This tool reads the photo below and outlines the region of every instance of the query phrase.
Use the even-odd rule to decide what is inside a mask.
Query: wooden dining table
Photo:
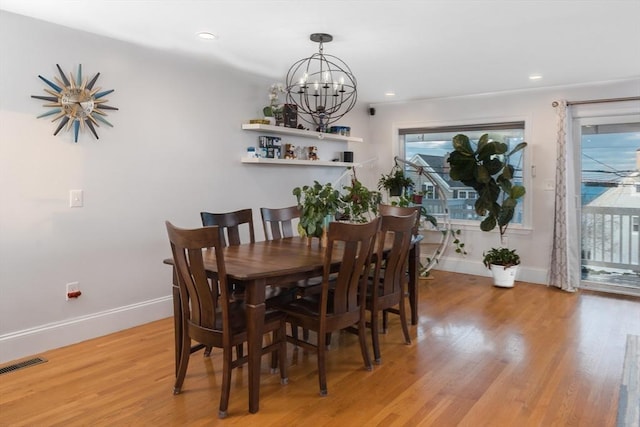
[[[267,286],[290,283],[312,277],[322,276],[325,252],[315,238],[310,245],[308,238],[293,237],[281,239],[224,247],[224,254],[227,276],[232,283],[244,284],[246,305],[247,331],[249,413],[256,413],[259,409],[259,396],[261,361],[261,352],[265,311],[265,296]],[[409,297],[411,309],[411,324],[417,324],[418,275],[419,255],[419,241],[414,239],[409,258]],[[174,267],[172,288],[174,315],[175,354],[176,372],[180,361],[180,344],[182,340],[183,327],[186,322],[182,317],[178,284]],[[217,273],[215,258],[212,250],[204,250],[205,267],[208,272]],[[338,269],[340,261],[340,252],[334,254],[333,268]],[[173,259],[165,259],[164,264],[173,265]]]

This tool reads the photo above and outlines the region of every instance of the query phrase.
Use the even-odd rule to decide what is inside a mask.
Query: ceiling
[[[323,32],[334,35],[333,42],[325,44],[323,53],[337,56],[350,66],[358,81],[358,100],[368,103],[390,102],[628,79],[640,77],[640,0],[395,0],[339,1],[305,0],[276,1],[262,0],[0,0],[0,9],[144,46],[201,57],[267,76],[275,82],[283,82],[287,71],[294,62],[317,52],[317,44],[309,40],[310,33]],[[216,34],[217,40],[201,40],[195,35],[203,30]],[[531,74],[543,75],[540,80],[529,80]],[[396,93],[394,97],[384,96],[388,91]]]

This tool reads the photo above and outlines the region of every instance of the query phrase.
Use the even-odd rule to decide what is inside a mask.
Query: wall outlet
[[[65,296],[67,301],[71,299],[73,299],[78,298],[81,294],[79,287],[79,282],[71,282],[66,284],[66,292]]]

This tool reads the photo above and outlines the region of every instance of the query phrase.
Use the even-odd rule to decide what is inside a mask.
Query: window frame
[[[521,224],[513,223],[509,224],[509,232],[516,234],[528,234],[532,229],[533,195],[533,178],[535,178],[535,167],[533,161],[532,131],[531,127],[532,119],[528,116],[505,116],[501,117],[494,117],[472,118],[463,120],[447,121],[398,122],[392,124],[392,131],[394,143],[392,149],[393,155],[401,159],[405,159],[404,135],[408,130],[438,128],[461,128],[479,125],[490,125],[495,123],[524,122],[524,139],[528,144],[523,153],[522,169],[523,179],[523,184],[526,190],[523,209],[523,220]],[[480,220],[467,220],[450,218],[450,224],[462,230],[479,230]]]

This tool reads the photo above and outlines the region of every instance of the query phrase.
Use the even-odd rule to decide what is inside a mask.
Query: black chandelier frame
[[[294,63],[287,73],[285,87],[287,103],[297,106],[299,118],[315,127],[318,131],[327,132],[329,124],[334,123],[348,113],[355,106],[357,99],[357,82],[349,66],[336,56],[324,54],[322,44],[333,41],[333,37],[329,34],[321,33],[310,34],[310,40],[319,43],[319,52]]]

